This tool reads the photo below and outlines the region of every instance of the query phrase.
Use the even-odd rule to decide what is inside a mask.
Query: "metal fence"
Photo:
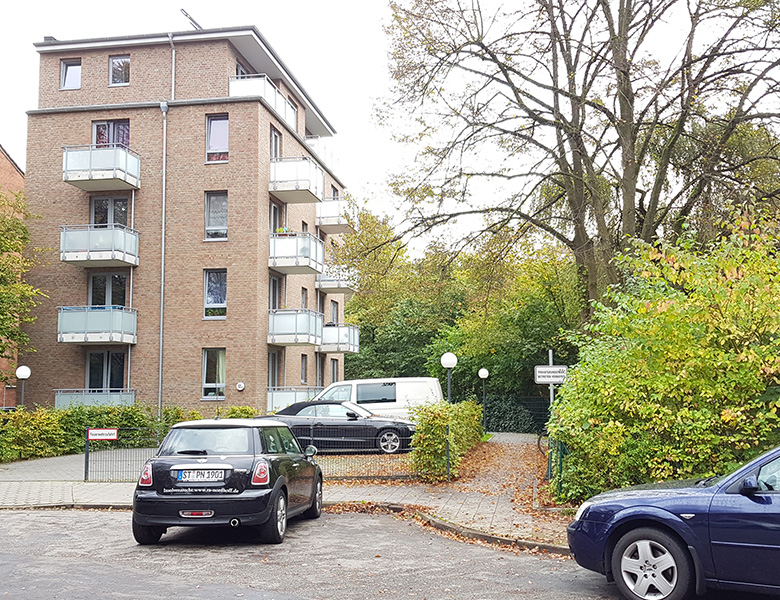
[[[379,449],[380,439],[373,435],[357,438],[354,433],[331,431],[328,438],[321,432],[299,438],[303,446],[312,443],[318,448],[317,462],[320,466],[326,479],[374,479],[407,478],[412,476],[412,468],[409,438],[399,437],[400,446],[397,452],[388,454]],[[119,428],[116,439],[89,440],[86,434],[85,448],[84,480],[94,482],[132,482],[137,480],[146,461],[155,455],[164,435],[151,428]]]

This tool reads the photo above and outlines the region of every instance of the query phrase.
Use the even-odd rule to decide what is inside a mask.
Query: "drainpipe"
[[[131,389],[131,376],[132,354],[132,345],[128,345],[127,352],[127,373],[126,388]],[[131,266],[129,276],[129,299],[130,303],[128,307],[133,308],[133,282],[134,268]],[[130,223],[130,228],[134,230],[134,216],[135,196],[135,192],[134,188],[131,192]]]
[[[163,118],[162,165],[161,236],[161,261],[160,284],[160,311],[159,334],[158,375],[158,421],[161,421],[162,415],[162,392],[163,358],[164,324],[165,286],[165,259],[166,237],[167,163],[167,116],[169,108],[167,102],[161,102],[160,107]]]
[[[173,41],[173,33],[168,34],[169,43],[171,47],[172,51],[171,81],[171,90],[170,99],[175,101],[175,89],[176,57],[176,50]]]

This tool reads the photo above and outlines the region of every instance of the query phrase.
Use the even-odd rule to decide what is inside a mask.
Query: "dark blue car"
[[[606,575],[608,581],[614,581],[623,595],[630,600],[680,600],[695,593],[702,594],[708,589],[735,590],[780,595],[780,448],[776,448],[724,477],[625,488],[597,495],[582,504],[568,530],[569,547],[577,562],[583,567]]]

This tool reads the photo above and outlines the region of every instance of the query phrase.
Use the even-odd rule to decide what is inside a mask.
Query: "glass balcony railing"
[[[55,391],[55,408],[60,409],[66,409],[72,406],[80,405],[89,406],[132,406],[135,402],[135,389],[60,389]]]
[[[91,225],[60,226],[60,253],[61,261],[92,266],[107,267],[138,266],[138,232],[123,225],[117,224]]]
[[[350,298],[357,290],[356,276],[353,271],[345,268],[335,268],[332,266],[326,266],[322,274],[317,275],[315,285],[317,290],[327,294],[344,294]]]
[[[310,233],[271,233],[270,238],[269,267],[280,272],[290,274],[306,274],[321,273],[324,268],[324,242]]]
[[[318,352],[325,353],[359,353],[359,327],[351,324],[336,324],[328,323],[323,328],[322,344],[318,348]]]
[[[319,346],[322,342],[324,314],[308,309],[269,309],[269,320],[268,343],[286,346],[309,345]]]
[[[323,387],[308,387],[303,386],[299,387],[269,387],[267,391],[268,398],[267,401],[267,410],[270,412],[284,408],[294,403],[310,400],[318,393],[324,389]]]
[[[329,200],[327,199],[317,205],[317,223],[320,229],[328,234],[337,234],[354,233],[355,229],[350,222],[347,216],[347,201],[343,199]]]
[[[314,203],[322,201],[324,192],[324,170],[312,159],[308,157],[284,157],[280,158],[272,158],[270,164],[270,173],[269,192],[280,201],[290,204],[303,203]]]
[[[101,144],[86,146],[68,146],[63,148],[63,181],[87,191],[96,191],[140,189],[140,160],[139,155],[120,144]]]
[[[136,309],[119,306],[76,306],[74,307],[59,307],[58,322],[58,341],[67,343],[90,344],[137,344],[137,313]]]
[[[261,97],[293,130],[297,132],[297,119],[298,109],[265,74],[254,74],[250,75],[231,76],[229,82],[229,97]]]

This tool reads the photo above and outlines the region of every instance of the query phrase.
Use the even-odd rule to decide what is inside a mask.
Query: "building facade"
[[[344,305],[353,289],[348,281],[327,271],[329,250],[339,234],[352,230],[345,217],[344,187],[319,150],[335,131],[256,28],[238,28],[62,42],[49,37],[35,45],[40,55],[39,108],[28,112],[27,190],[31,211],[43,217],[30,225],[33,246],[52,249],[46,264],[32,272],[28,281],[48,294],[28,331],[37,352],[24,357],[32,372],[25,391],[30,402],[46,405],[142,403],[160,408],[173,405],[198,410],[209,417],[222,405],[252,406],[265,412],[313,395],[320,388],[343,377],[343,356],[360,348],[357,328],[344,323]]]
[[[7,194],[14,194],[24,191],[24,172],[0,144],[0,192]],[[0,401],[3,408],[16,406],[17,402],[16,386],[12,379],[7,385],[5,381],[0,381]],[[0,358],[0,371],[7,372],[12,372],[15,362]]]

